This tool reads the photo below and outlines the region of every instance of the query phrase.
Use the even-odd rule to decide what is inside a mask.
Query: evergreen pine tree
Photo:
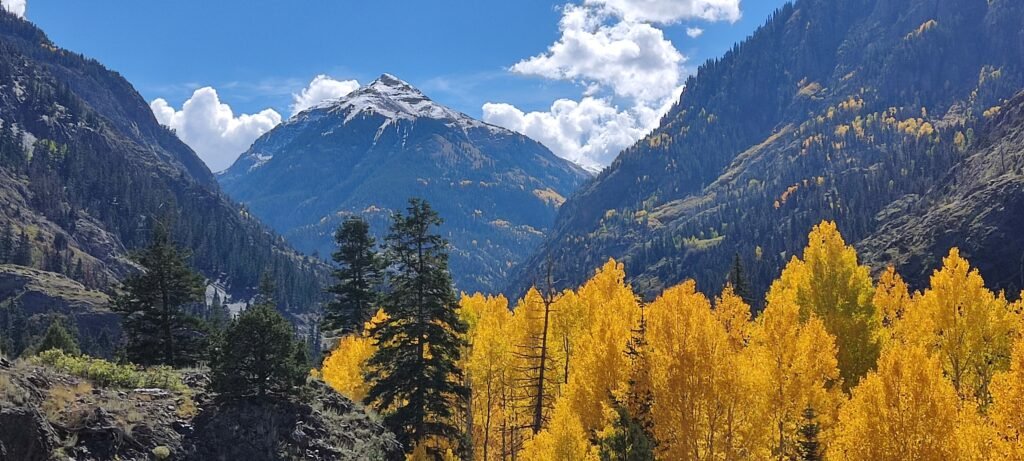
[[[60,318],[54,318],[51,322],[44,336],[41,341],[35,349],[38,352],[42,352],[55,349],[71,355],[79,355],[81,352],[77,339],[69,332]]]
[[[335,239],[339,249],[331,256],[337,266],[333,274],[337,283],[327,290],[336,296],[325,308],[321,327],[328,332],[338,332],[345,334],[360,331],[365,323],[372,317],[378,298],[378,290],[381,282],[383,266],[374,248],[375,240],[369,233],[369,225],[364,219],[357,217],[350,217],[336,230]]]
[[[223,397],[243,397],[250,396],[263,397],[271,393],[282,394],[292,394],[304,381],[306,374],[305,344],[296,340],[292,326],[278,311],[273,301],[274,293],[267,291],[262,291],[258,297],[261,301],[245,311],[232,321],[218,341],[212,355],[212,388]],[[264,290],[270,288],[271,284],[262,284]]]
[[[735,294],[740,297],[743,301],[749,305],[753,305],[753,298],[751,288],[739,254],[735,253],[733,262],[727,277],[727,284],[732,286]]]
[[[817,422],[817,414],[813,408],[809,407],[803,411],[803,422],[799,429],[799,438],[797,444],[798,453],[800,461],[820,461],[823,459],[819,440],[820,426]]]
[[[12,261],[13,264],[24,266],[31,266],[33,262],[32,253],[32,246],[29,240],[28,234],[23,230],[22,230],[19,236],[17,244],[14,247]]]
[[[626,354],[630,361],[630,371],[625,399],[613,398],[613,407],[616,412],[616,418],[613,424],[613,433],[599,440],[599,453],[601,461],[653,461],[657,444],[654,435],[654,423],[651,411],[653,407],[653,393],[650,386],[650,362],[648,357],[646,333],[647,329],[644,307],[641,303],[641,317],[638,327],[632,331],[632,335],[626,346]]]
[[[609,435],[598,440],[599,456],[602,461],[654,461],[656,445],[644,427],[632,416],[624,405],[615,403],[616,418],[613,424],[613,432]]]
[[[5,264],[12,263],[15,251],[15,244],[12,226],[10,222],[5,222],[2,231],[0,231],[0,263]]]
[[[391,292],[384,297],[383,308],[390,320],[374,327],[371,333],[378,347],[368,362],[370,388],[366,400],[385,416],[385,422],[409,452],[425,440],[446,439],[449,443],[457,445],[462,436],[452,421],[453,405],[468,396],[461,369],[457,365],[467,328],[456,313],[457,303],[448,268],[447,242],[433,231],[442,221],[426,201],[411,198],[406,215],[396,213],[385,246],[385,257],[390,266]]]
[[[227,327],[231,319],[230,311],[224,303],[218,291],[215,291],[208,310],[207,321],[214,330],[220,331]]]
[[[189,306],[203,301],[203,287],[202,278],[190,268],[183,253],[172,243],[168,233],[162,225],[156,225],[151,245],[138,253],[133,259],[144,268],[142,272],[123,281],[123,293],[116,298],[115,309],[125,316],[123,327],[126,339],[126,352],[128,360],[141,364],[187,365],[199,360],[205,351],[205,327],[199,319],[187,312]]]

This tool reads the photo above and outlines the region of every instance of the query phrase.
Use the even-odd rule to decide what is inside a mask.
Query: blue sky
[[[26,17],[41,26],[57,44],[95,58],[125,76],[148,101],[164,100],[155,110],[162,122],[174,126],[215,170],[222,169],[258,135],[292,114],[296,100],[318,75],[327,76],[321,83],[345,82],[310,92],[309,97],[337,96],[387,71],[417,86],[434,99],[466,113],[532,135],[560,155],[596,168],[608,163],[615,153],[650,128],[685,76],[706,59],[719,56],[761,24],[783,0],[577,0],[573,3],[542,1],[423,0],[419,1],[301,1],[179,0],[175,2],[27,0]],[[195,96],[192,112],[182,112],[182,104]],[[2,0],[9,6],[22,0]],[[213,112],[199,114],[208,105]]]

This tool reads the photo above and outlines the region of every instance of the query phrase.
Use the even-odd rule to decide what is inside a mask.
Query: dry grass
[[[176,413],[179,418],[186,419],[190,419],[194,417],[198,414],[198,408],[190,396],[187,395],[183,397],[183,400],[178,406]]]
[[[14,384],[8,374],[0,374],[0,400],[7,402],[9,402],[15,406],[20,406],[25,404],[28,400],[28,396],[25,390]]]
[[[49,421],[54,422],[64,421],[66,415],[70,414],[73,409],[73,404],[82,397],[91,393],[93,388],[91,384],[84,380],[73,386],[59,385],[50,389],[47,398],[43,401],[41,406],[44,413]]]

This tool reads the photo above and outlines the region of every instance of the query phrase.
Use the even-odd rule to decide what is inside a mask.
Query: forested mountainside
[[[556,279],[567,285],[577,285],[610,256],[623,260],[635,288],[648,295],[689,277],[708,290],[721,288],[734,256],[738,254],[757,294],[763,292],[795,250],[806,243],[804,231],[823,219],[835,220],[851,241],[871,250],[865,254],[876,269],[893,262],[919,287],[935,261],[910,253],[942,254],[955,242],[967,242],[963,251],[981,262],[984,275],[1012,292],[1021,288],[1020,243],[1007,246],[998,236],[1014,238],[1013,219],[996,216],[1015,207],[1010,189],[979,194],[968,188],[998,173],[1006,185],[1014,183],[1005,176],[1020,176],[1003,157],[1012,149],[1014,125],[1000,115],[1008,100],[1024,86],[1024,4],[1010,0],[799,0],[778,10],[759,30],[720,59],[707,62],[689,79],[680,100],[653,133],[619,155],[616,161],[561,208],[558,220],[541,249],[518,270],[509,292],[521,294],[549,259],[555,262]],[[941,207],[954,204],[994,215],[963,226]],[[905,212],[936,216],[927,227]]]
[[[326,257],[334,250],[333,232],[346,216],[359,215],[370,221],[372,232],[381,241],[393,211],[403,211],[410,196],[427,199],[445,220],[441,232],[451,243],[451,267],[457,288],[468,292],[500,289],[506,282],[510,268],[532,252],[552,223],[560,205],[590,174],[556,155],[537,142],[516,133],[471,118],[432,101],[419,90],[393,76],[386,75],[340,99],[327,102],[299,114],[260,138],[219,178],[224,190],[300,249]]]
[[[262,273],[268,272],[276,283],[282,307],[293,315],[312,310],[320,299],[319,278],[324,272],[321,264],[294,253],[282,240],[222,194],[212,174],[190,148],[157,122],[146,103],[126,80],[95,61],[55,46],[39,28],[4,11],[0,11],[0,256],[1,262],[29,266],[69,277],[90,289],[106,291],[138,267],[129,259],[130,251],[147,245],[158,222],[169,228],[174,240],[191,253],[190,264],[236,299],[245,301],[254,294]]]
[[[1024,285],[1024,240],[1020,233],[1024,226],[1024,91],[996,110],[973,150],[969,152],[928,192],[914,201],[897,202],[885,211],[890,217],[879,229],[860,243],[869,262],[898,265],[916,279],[923,280],[941,260],[934,252],[957,246],[963,251],[974,256],[980,269],[994,285],[1010,288],[1011,295]]]

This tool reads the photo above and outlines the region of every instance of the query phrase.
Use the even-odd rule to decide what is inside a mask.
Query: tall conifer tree
[[[411,198],[406,214],[396,213],[385,247],[385,257],[390,266],[390,292],[384,297],[382,305],[390,320],[374,326],[371,333],[379,348],[368,362],[370,388],[366,400],[385,416],[385,422],[409,452],[424,441],[458,443],[462,436],[452,421],[454,406],[468,395],[461,369],[457,366],[467,327],[456,314],[457,302],[448,268],[447,242],[435,231],[442,220],[426,201]]]
[[[125,280],[123,293],[115,301],[115,308],[125,316],[124,326],[127,344],[126,351],[129,360],[141,364],[187,365],[196,362],[205,350],[205,332],[201,320],[187,313],[186,308],[192,304],[202,302],[204,293],[202,279],[187,263],[186,255],[173,244],[167,230],[159,223],[155,228],[152,243],[133,258],[144,269],[141,273]]]
[[[369,234],[369,225],[364,219],[357,217],[350,217],[336,230],[335,239],[339,249],[331,256],[338,267],[333,271],[337,283],[328,290],[336,297],[324,309],[322,328],[329,332],[351,333],[361,331],[362,325],[372,317],[378,298],[378,290],[381,282],[383,266],[380,258],[375,250],[375,239]]]
[[[750,285],[739,254],[735,253],[733,262],[727,277],[727,283],[733,287],[733,292],[743,300],[747,305],[754,305]]]

